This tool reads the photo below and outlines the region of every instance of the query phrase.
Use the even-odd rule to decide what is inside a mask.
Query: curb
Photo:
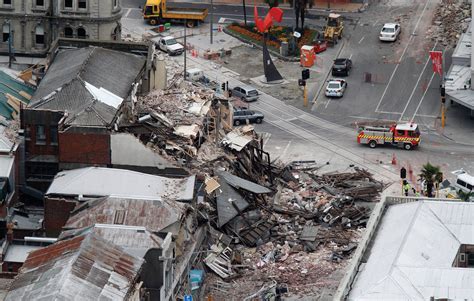
[[[262,46],[247,40],[231,32],[226,28],[224,28],[223,31],[225,33],[245,43],[253,46],[259,49],[263,49],[263,47]],[[291,58],[285,57],[276,52],[272,50],[267,47],[268,50],[270,54],[282,60],[289,62],[296,62],[300,61],[300,58],[298,57],[289,57]]]

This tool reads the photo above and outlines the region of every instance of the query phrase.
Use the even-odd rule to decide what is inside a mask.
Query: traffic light
[[[303,69],[302,72],[302,79],[305,80],[310,78],[310,70],[308,69]]]
[[[301,86],[306,86],[306,81],[303,79],[299,79],[298,81],[298,85]]]
[[[444,104],[446,101],[446,97],[442,96],[441,98],[441,102]]]
[[[406,170],[403,166],[400,170],[400,177],[401,179],[405,179],[406,177]]]
[[[222,91],[226,91],[226,83],[222,83],[221,86]]]
[[[441,85],[441,90],[440,88],[441,92],[441,97],[445,97],[445,87]]]

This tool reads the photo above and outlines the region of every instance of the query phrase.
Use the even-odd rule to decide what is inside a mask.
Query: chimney
[[[11,243],[13,240],[13,232],[14,224],[10,222],[10,223],[7,224],[7,241]]]

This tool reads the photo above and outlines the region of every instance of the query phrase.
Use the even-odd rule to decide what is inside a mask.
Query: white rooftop
[[[399,130],[415,130],[418,126],[417,124],[413,123],[405,123],[401,124],[397,124],[396,129]]]
[[[81,195],[86,196],[113,196],[135,198],[145,198],[161,200],[179,200],[188,201],[193,199],[194,191],[195,175],[184,178],[168,178],[121,169],[94,167],[88,167],[79,169],[64,171],[57,174],[54,179],[46,194],[50,195],[54,194],[59,195],[77,196]]]
[[[430,300],[430,297],[468,300],[472,300],[474,293],[474,268],[457,268],[452,266],[461,244],[474,244],[474,203],[458,202],[420,201],[411,203],[390,206],[384,215],[374,239],[367,262],[362,265],[350,292],[348,300]]]
[[[4,260],[4,262],[24,263],[30,252],[43,248],[43,246],[22,245],[10,244],[7,249]]]
[[[13,168],[14,162],[14,158],[13,156],[5,155],[0,155],[0,178],[6,178],[10,177],[12,168]]]

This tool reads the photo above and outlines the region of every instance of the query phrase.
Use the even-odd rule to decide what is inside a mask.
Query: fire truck
[[[418,125],[414,123],[404,123],[402,124],[380,125],[369,126],[371,125],[359,125],[357,140],[358,144],[368,144],[372,149],[380,145],[387,144],[410,150],[420,144],[420,133]]]

